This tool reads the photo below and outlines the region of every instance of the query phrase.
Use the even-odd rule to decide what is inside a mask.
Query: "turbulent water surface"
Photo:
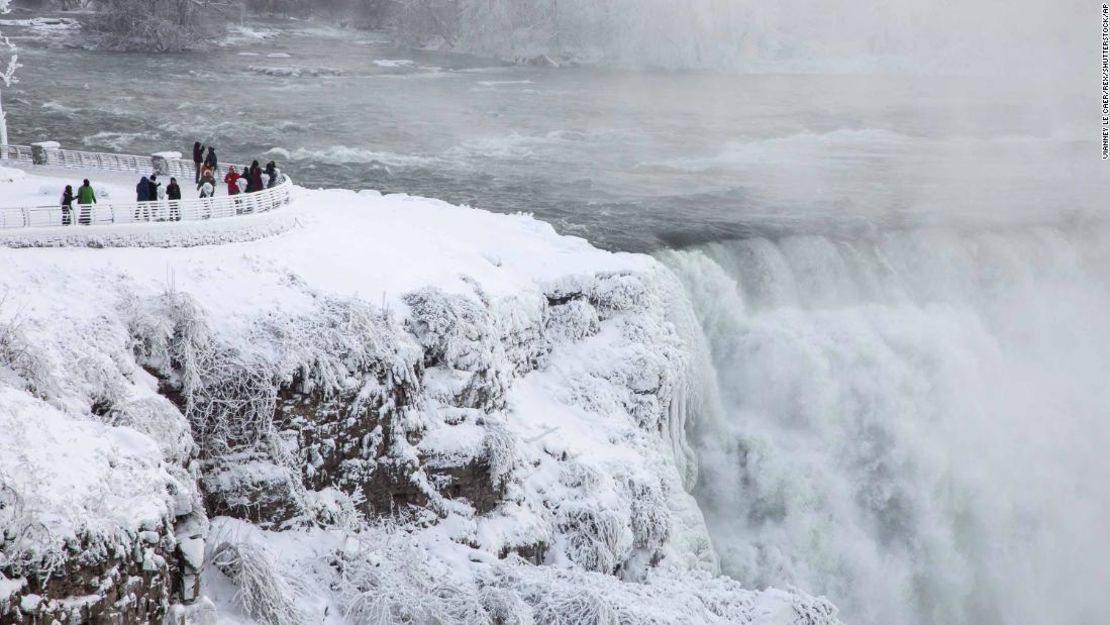
[[[219,145],[224,159],[273,158],[301,184],[405,191],[501,211],[527,211],[608,248],[656,252],[681,278],[697,314],[714,365],[705,379],[714,401],[697,426],[702,469],[698,492],[726,573],[752,585],[793,585],[832,597],[848,622],[875,624],[1095,623],[1105,621],[1104,587],[1110,584],[1106,448],[1110,441],[1110,236],[1100,220],[1110,180],[1099,158],[1095,97],[1078,98],[1066,87],[921,74],[735,74],[520,67],[446,54],[397,50],[372,34],[273,23],[262,31],[242,31],[213,53],[169,56],[111,54],[59,47],[62,35],[17,33],[24,47],[22,83],[5,92],[14,141],[54,139],[68,146],[136,152],[187,148],[195,137]]]
[[[919,74],[787,75],[517,67],[482,59],[391,48],[376,34],[273,24],[233,35],[222,48],[204,54],[136,55],[61,48],[67,34],[9,29],[24,46],[21,82],[6,93],[14,142],[53,139],[70,146],[144,153],[169,149],[187,151],[195,138],[217,145],[225,159],[273,158],[301,184],[405,191],[501,211],[532,211],[561,229],[614,249],[648,250],[752,234],[861,228],[958,219],[962,222],[1032,220],[1095,208],[1095,189],[1107,190],[1110,184],[1099,172],[1095,103],[1055,88],[1046,103],[1038,85]],[[1078,100],[1085,108],[1052,117],[1075,120],[1065,125],[1048,122],[1045,109]]]

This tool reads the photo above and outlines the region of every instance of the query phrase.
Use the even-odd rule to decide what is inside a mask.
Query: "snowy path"
[[[46,225],[0,228],[0,247],[28,248],[33,247],[188,247],[250,241],[275,235],[289,230],[297,224],[297,213],[293,210],[264,210],[255,214],[229,215],[223,218],[125,223],[99,223],[94,226],[61,226],[58,200],[66,184],[77,186],[87,175],[94,186],[101,208],[110,204],[123,208],[123,218],[131,217],[137,175],[124,172],[92,172],[51,167],[23,166],[18,169],[0,167],[0,205],[47,206],[47,214],[52,221]],[[183,206],[191,200],[194,205],[200,205],[190,179],[188,186],[183,186]],[[288,188],[281,191],[290,204],[297,190],[287,181]],[[228,204],[228,197],[224,193],[217,196],[216,201]],[[158,206],[161,211],[168,211],[168,202],[159,202]],[[251,194],[265,199],[270,195]],[[0,214],[6,210],[0,206]]]
[[[136,201],[136,185],[144,174],[112,171],[86,170],[49,166],[29,166],[24,164],[0,161],[0,167],[20,170],[34,177],[37,184],[5,186],[1,206],[54,206],[59,200],[66,185],[72,185],[74,192],[82,183],[83,179],[88,178],[96,191],[98,200]],[[196,199],[198,195],[193,179],[185,180],[178,179],[183,199]],[[221,184],[216,195],[226,195],[226,186]],[[163,187],[170,182],[168,177],[161,181]],[[0,180],[6,179],[1,173]]]
[[[294,186],[287,176],[281,175],[276,186],[254,193],[230,196],[223,181],[218,183],[215,198],[199,199],[191,163],[177,159],[161,162],[162,168],[175,172],[183,196],[180,201],[137,202],[136,185],[154,170],[154,159],[137,156],[81,153],[58,150],[47,165],[30,163],[26,157],[0,160],[0,183],[4,184],[0,198],[0,244],[11,247],[106,246],[184,246],[256,239],[289,229],[293,221],[284,217],[272,219],[249,219],[276,211],[292,203]],[[59,201],[67,184],[78,189],[84,179],[90,180],[98,201],[88,209],[76,208],[81,225],[67,223]],[[174,176],[163,173],[159,176],[163,189]],[[94,162],[104,165],[103,169],[80,165]]]

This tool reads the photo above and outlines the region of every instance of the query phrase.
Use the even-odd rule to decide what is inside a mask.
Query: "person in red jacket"
[[[234,166],[230,166],[226,175],[225,176],[224,181],[227,186],[229,196],[239,195],[239,189],[238,182],[240,175]]]

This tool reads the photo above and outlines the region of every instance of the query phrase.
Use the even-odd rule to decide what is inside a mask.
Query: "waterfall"
[[[846,622],[877,625],[1094,623],[1105,615],[1104,589],[1110,581],[1110,494],[1105,456],[1110,434],[1110,227],[1025,227],[976,232],[939,228],[886,232],[852,240],[815,236],[736,240],[659,254],[684,286],[711,355],[717,407],[696,420],[692,436],[700,467],[695,489],[725,573],[751,586],[794,586],[825,595],[837,603]]]

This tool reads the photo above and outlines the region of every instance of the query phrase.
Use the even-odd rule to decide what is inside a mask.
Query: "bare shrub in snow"
[[[482,303],[461,295],[449,294],[437,288],[424,288],[408,294],[403,298],[412,311],[406,325],[425,350],[425,365],[430,367],[441,366],[471,374],[468,381],[455,393],[455,403],[461,407],[470,407],[490,410],[503,407],[505,393],[511,384],[511,366],[500,343],[496,339],[495,329],[489,313]]]
[[[588,294],[590,302],[597,310],[602,319],[607,319],[619,312],[642,312],[650,302],[648,288],[643,276],[631,274],[610,274],[598,277],[592,284]]]
[[[91,25],[100,37],[100,45],[109,49],[172,52],[198,48],[210,40],[217,12],[229,8],[232,2],[225,0],[96,0],[98,15]]]
[[[602,476],[599,471],[591,466],[578,462],[571,461],[562,464],[559,479],[560,483],[567,488],[578,490],[583,494],[592,494],[596,492],[602,483]]]
[[[395,0],[386,10],[387,22],[400,40],[410,45],[448,47],[478,53],[504,55],[533,55],[546,48],[559,31],[559,3],[554,0],[515,0],[510,2],[482,0]]]
[[[471,371],[487,368],[491,365],[487,354],[493,350],[481,349],[492,345],[492,338],[488,331],[491,324],[488,313],[482,303],[465,296],[447,293],[436,287],[427,287],[404,295],[404,302],[412,309],[407,325],[425,349],[427,364],[445,364],[454,368]]]
[[[440,625],[530,625],[530,619],[511,619],[511,612],[523,605],[495,591],[489,594],[479,592],[463,571],[447,567],[405,531],[397,525],[380,525],[365,528],[362,533],[348,536],[343,547],[335,551],[330,563],[338,578],[329,583],[343,608],[346,621],[363,625],[390,625],[397,623]],[[498,614],[508,617],[500,620]]]
[[[346,618],[351,622],[369,625],[389,625],[400,622],[417,623],[437,623],[436,617],[443,611],[431,591],[435,580],[420,568],[424,559],[405,542],[384,533],[381,537],[385,540],[389,548],[385,556],[364,553],[338,554],[336,563],[340,573],[338,588]]]
[[[6,367],[18,382],[18,385],[37,396],[44,397],[55,394],[56,390],[48,363],[43,359],[21,330],[18,319],[7,322],[0,321],[0,381]],[[0,299],[0,310],[4,302]]]
[[[662,548],[670,536],[672,521],[665,493],[665,487],[661,484],[629,479],[626,487],[631,505],[631,522],[635,546],[642,549],[655,550]]]
[[[176,385],[185,404],[185,414],[194,429],[198,441],[207,452],[227,450],[243,444],[257,443],[270,434],[277,387],[267,362],[257,354],[244,352],[216,342],[200,309],[190,297],[171,290],[152,300],[133,303],[129,325],[136,360]]]
[[[130,401],[114,407],[108,415],[107,421],[110,425],[130,427],[152,438],[158,445],[167,461],[176,465],[185,466],[196,451],[196,446],[189,428],[189,424],[173,404],[160,395]]]
[[[17,490],[9,484],[11,479],[0,473],[0,570],[10,575],[19,576],[29,572],[30,567],[38,558],[37,544],[50,544],[48,528],[43,524],[34,520],[27,510],[23,498]],[[61,564],[62,559],[60,554],[55,554],[55,561],[46,563],[47,571]]]
[[[196,366],[203,374],[203,382],[197,387],[187,388],[186,394],[189,398],[187,415],[204,448],[210,452],[222,453],[239,446],[260,443],[273,434],[273,418],[278,386],[266,361],[251,354],[244,354],[226,348],[205,351]]]
[[[364,392],[381,389],[377,383],[412,383],[415,377],[413,362],[416,358],[415,347],[405,340],[387,314],[360,300],[329,297],[321,294],[316,296],[316,308],[311,313],[297,316],[271,315],[259,321],[252,331],[252,342],[272,345],[277,356],[271,366],[285,385],[296,382],[301,393],[320,393],[327,396],[353,391],[359,392],[357,400],[378,399],[365,396]],[[368,382],[371,388],[358,388]]]
[[[206,562],[227,576],[237,586],[236,599],[247,613],[266,625],[300,625],[306,621],[297,605],[298,589],[291,584],[279,570],[268,550],[262,544],[251,541],[235,530],[236,525],[221,524],[209,538]]]
[[[404,42],[411,45],[433,45],[437,43],[450,47],[455,45],[459,34],[459,4],[457,0],[397,0],[391,12],[391,21],[399,38]]]
[[[516,439],[503,421],[486,418],[486,431],[483,443],[483,456],[488,461],[490,476],[495,486],[499,486],[509,479],[512,471],[518,467],[520,460],[516,447]]]
[[[505,357],[512,368],[512,373],[518,377],[546,365],[550,349],[549,341],[545,335],[543,308],[544,299],[540,295],[503,297],[495,300],[488,306],[498,341],[504,350]]]
[[[600,319],[596,309],[588,302],[580,298],[570,300],[565,303],[548,307],[545,320],[545,328],[546,334],[550,340],[573,343],[594,335],[600,330]]]
[[[124,303],[131,308],[128,322],[134,356],[138,363],[157,372],[163,377],[178,385],[187,403],[193,401],[192,392],[203,386],[201,364],[211,360],[214,342],[204,314],[200,307],[191,297],[170,289],[160,296],[149,300],[129,300]]]
[[[592,589],[588,589],[576,592],[567,592],[554,589],[542,598],[536,608],[536,621],[538,625],[623,625],[620,612],[608,599]]]
[[[492,586],[485,586],[479,594],[479,600],[494,625],[533,625],[535,621],[531,607],[523,600],[517,592],[503,588]]]
[[[305,492],[305,502],[307,509],[318,522],[328,527],[349,532],[357,531],[366,525],[367,521],[366,517],[361,510],[365,499],[362,493],[357,491],[349,494],[334,488],[328,488],[318,492]]]
[[[613,510],[601,508],[594,502],[567,501],[561,505],[557,514],[557,526],[566,556],[574,563],[586,570],[610,574],[615,572],[631,555],[634,542],[634,537],[626,515]]]

